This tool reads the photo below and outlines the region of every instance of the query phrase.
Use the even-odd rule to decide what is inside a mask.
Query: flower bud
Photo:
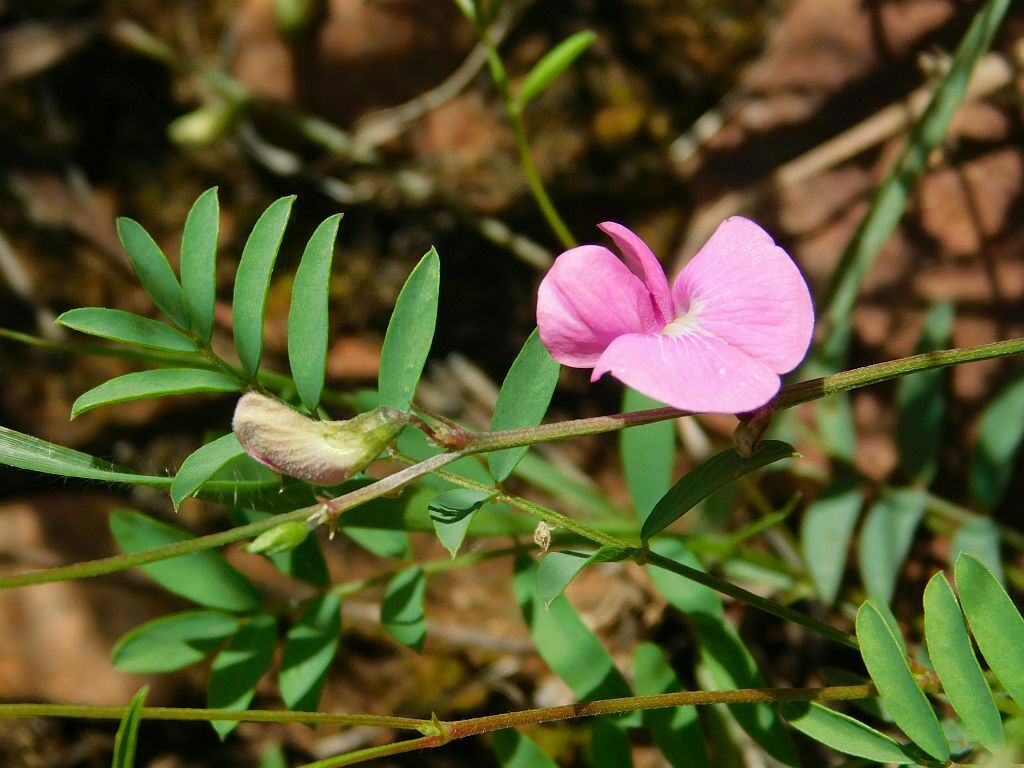
[[[262,554],[268,556],[279,554],[292,550],[304,541],[310,532],[307,525],[298,521],[292,521],[283,523],[261,534],[246,547],[246,551],[252,554]]]
[[[323,421],[315,420],[272,398],[255,393],[247,393],[238,401],[233,420],[233,429],[240,443],[253,458],[280,473],[317,485],[326,486],[339,484],[363,469],[393,441],[408,422],[408,414],[389,407],[379,407],[344,421]]]

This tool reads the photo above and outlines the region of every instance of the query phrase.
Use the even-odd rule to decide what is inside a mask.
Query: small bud
[[[305,416],[292,408],[272,398],[255,393],[247,393],[238,401],[233,420],[233,429],[240,443],[253,458],[280,473],[317,485],[326,486],[339,484],[366,467],[395,439],[408,422],[408,415],[393,408],[379,407],[344,421],[318,421]]]
[[[306,524],[296,521],[283,523],[261,534],[246,547],[246,551],[252,554],[261,554],[269,556],[287,552],[295,548],[305,540],[310,531]]]

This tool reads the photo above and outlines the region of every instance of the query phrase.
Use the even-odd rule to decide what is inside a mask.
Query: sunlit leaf
[[[287,196],[279,199],[272,203],[258,219],[244,247],[235,278],[232,306],[233,329],[236,348],[244,375],[253,378],[259,369],[263,348],[263,330],[266,301],[272,273],[288,221],[295,196]]]
[[[961,609],[943,573],[938,571],[929,581],[924,594],[924,625],[929,657],[947,697],[969,733],[991,751],[998,752],[1003,743],[1003,732],[1000,714],[974,652]]]
[[[201,194],[192,206],[185,222],[181,247],[180,272],[185,305],[190,318],[193,331],[203,343],[208,343],[212,337],[216,292],[216,261],[219,226],[219,204],[217,187],[213,187]]]
[[[949,760],[950,750],[934,711],[912,674],[900,644],[896,639],[889,625],[870,600],[859,608],[856,623],[857,637],[862,658],[883,700],[896,723],[910,739],[930,756],[941,761]]]
[[[132,698],[122,718],[115,739],[111,768],[134,768],[139,726],[141,719],[142,709],[149,690],[149,686],[143,686]]]
[[[417,651],[422,649],[426,634],[426,623],[424,613],[424,599],[426,587],[426,578],[421,568],[413,567],[401,571],[393,577],[388,586],[381,608],[381,623],[390,635],[402,644]]]
[[[111,652],[112,663],[120,671],[130,673],[161,673],[177,670],[201,661],[237,630],[239,621],[234,616],[213,611],[185,611],[161,617],[138,626],[131,630],[120,638]]]
[[[943,385],[947,375],[944,369],[935,369],[900,378],[897,383],[898,430],[897,437],[901,465],[908,476],[920,482],[929,483],[938,468],[939,452],[942,445],[941,433],[945,404]],[[955,310],[949,301],[937,304],[926,314],[923,331],[913,353],[920,354],[945,348],[951,334]]]
[[[137,221],[123,217],[117,220],[117,230],[119,238],[142,286],[160,310],[181,329],[188,330],[190,324],[183,298],[181,287],[165,255],[145,229]]]
[[[642,711],[642,721],[651,732],[656,744],[668,762],[675,768],[710,768],[710,763],[696,706],[652,709]],[[637,646],[634,656],[635,686],[638,695],[644,696],[679,692],[683,689],[662,650],[652,643],[646,642]]]
[[[279,678],[281,696],[287,706],[293,710],[315,711],[319,703],[328,671],[337,650],[341,628],[340,601],[336,595],[328,593],[313,600],[298,620],[289,630],[286,636]]]
[[[342,215],[336,214],[325,220],[314,232],[307,244],[293,282],[288,322],[288,357],[297,391],[303,404],[310,412],[314,412],[319,404],[324,384],[328,339],[328,301],[335,240]]]
[[[1019,706],[1024,706],[1024,654],[1020,653],[1024,645],[1024,620],[1009,596],[992,573],[977,559],[968,554],[962,554],[956,562],[955,580],[962,607],[980,651],[1003,687]]]
[[[196,343],[186,335],[166,324],[121,310],[98,307],[85,307],[70,310],[60,315],[56,320],[58,324],[86,334],[147,348],[183,352],[195,352],[198,348]]]
[[[262,604],[259,594],[249,581],[216,551],[206,550],[141,566],[144,573],[167,590],[199,604],[212,608],[240,612],[256,610]],[[185,531],[130,510],[116,510],[110,517],[110,528],[120,548],[127,553],[139,552],[190,540],[194,537]]]
[[[830,604],[834,602],[839,590],[845,570],[850,542],[861,509],[862,501],[856,478],[845,472],[837,471],[831,483],[814,502],[808,505],[801,523],[800,532],[801,547],[808,571],[816,590],[823,602]]]
[[[183,500],[195,494],[203,485],[229,462],[246,453],[233,433],[229,433],[195,450],[183,462],[171,485],[170,495],[176,510]]]
[[[488,500],[497,495],[497,491],[470,489],[454,489],[443,493],[434,498],[428,505],[436,534],[441,543],[454,559],[460,547],[477,510]]]
[[[378,382],[381,404],[403,410],[409,408],[429,352],[435,329],[440,287],[440,259],[435,249],[431,248],[409,275],[397,299],[382,346]]]
[[[744,458],[734,449],[728,449],[702,462],[681,478],[655,506],[649,517],[643,523],[641,537],[646,541],[682,516],[717,489],[753,471],[781,460],[797,455],[791,445],[776,441],[762,441],[749,458]]]
[[[645,520],[661,498],[669,491],[675,454],[675,424],[671,419],[622,430],[620,437],[620,450],[626,482],[634,508],[641,521]],[[622,411],[626,413],[660,407],[664,405],[628,387],[624,391]]]
[[[787,702],[780,706],[782,714],[793,727],[813,739],[843,754],[850,755],[881,764],[899,764],[916,763],[915,759],[896,742],[882,733],[853,718],[813,702]]]
[[[276,621],[272,615],[258,614],[246,620],[231,641],[213,660],[207,692],[207,704],[211,709],[246,710],[252,701],[257,683],[269,669],[276,644]],[[210,723],[222,740],[238,725],[237,721],[214,720]]]
[[[859,538],[858,559],[861,578],[868,595],[880,603],[887,604],[891,601],[899,574],[910,550],[915,532],[925,512],[926,498],[920,491],[913,489],[901,489],[883,496],[871,506],[866,515]]]
[[[166,396],[212,392],[218,393],[239,391],[241,387],[238,381],[218,372],[199,369],[155,369],[126,374],[107,381],[89,390],[78,397],[72,405],[71,417],[75,418],[83,413],[98,407],[140,399]]]
[[[594,32],[587,30],[576,33],[560,43],[542,57],[527,75],[516,97],[517,103],[521,107],[527,104],[547,87],[596,41],[597,36]]]
[[[585,568],[596,563],[617,562],[627,558],[632,554],[629,548],[605,546],[594,552],[560,551],[551,551],[544,556],[537,568],[537,591],[546,608],[550,607],[551,603],[561,595],[571,582]]]
[[[535,426],[540,423],[546,413],[559,376],[560,367],[541,342],[536,328],[528,338],[510,368],[502,385],[490,425],[491,431]],[[527,451],[528,445],[494,452],[488,454],[489,469],[494,479],[500,483],[508,477]]]
[[[1015,456],[1024,437],[1024,372],[1012,380],[986,408],[980,422],[977,442],[972,453],[970,467],[970,486],[973,497],[983,506],[994,507],[1002,498],[1013,472]]]

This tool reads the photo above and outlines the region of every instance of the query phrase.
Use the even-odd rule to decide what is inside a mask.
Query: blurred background
[[[151,473],[172,472],[209,429],[226,428],[233,403],[221,398],[142,400],[67,420],[75,396],[133,365],[115,357],[77,355],[16,341],[12,331],[59,344],[79,342],[52,321],[72,306],[107,306],[153,315],[114,234],[116,215],[140,220],[176,264],[182,223],[197,194],[216,184],[221,200],[218,325],[229,346],[231,281],[244,238],[264,206],[283,194],[299,195],[268,303],[267,364],[286,370],[286,320],[292,275],[307,237],[327,214],[344,211],[332,282],[328,384],[342,390],[374,385],[381,341],[394,300],[411,267],[434,244],[442,258],[441,313],[421,402],[473,426],[486,425],[498,384],[534,324],[535,286],[560,247],[529,194],[503,104],[491,80],[473,26],[446,0],[48,0],[0,1],[0,327],[0,424]],[[590,28],[599,38],[583,57],[527,108],[524,118],[536,165],[572,232],[581,242],[602,242],[596,223],[616,219],[644,236],[672,275],[723,218],[739,212],[757,219],[795,257],[815,292],[820,293],[905,135],[906,126],[980,4],[946,0],[506,0],[493,30],[514,86],[543,54],[571,33]],[[927,308],[948,299],[956,308],[951,345],[971,345],[1024,334],[1024,126],[1021,100],[1024,8],[1011,13],[899,228],[869,275],[853,315],[852,365],[911,354]],[[418,657],[382,637],[372,600],[345,604],[345,641],[321,708],[374,713],[471,713],[566,700],[567,692],[534,655],[501,564],[432,580],[428,652]],[[0,592],[0,700],[124,703],[140,682],[109,667],[108,650],[122,632],[176,605],[139,575]],[[104,519],[111,508],[128,505],[167,516],[170,506],[160,494],[62,482],[0,468],[0,564],[20,570],[103,556],[113,551]],[[266,742],[285,743],[295,754],[320,756],[370,743],[375,734],[247,725],[225,746],[203,725],[146,724],[140,766],[253,765]],[[16,766],[93,766],[108,760],[113,725],[64,721],[0,721],[0,764]],[[936,491],[953,500],[965,498],[966,453],[980,409],[1013,372],[1012,361],[957,367],[950,376],[947,427]],[[588,573],[573,600],[609,646],[628,653],[642,627],[657,626],[664,608],[642,579],[626,571],[611,579]],[[898,471],[892,386],[856,392],[857,468],[880,481]],[[628,504],[613,438],[592,438],[551,449],[553,462]],[[611,379],[590,386],[587,372],[565,370],[550,418],[568,418],[619,411],[621,388]],[[151,704],[202,706],[204,672],[193,670],[157,681]],[[684,435],[680,469],[731,433],[732,419],[708,418]],[[374,572],[374,558],[340,539],[331,550],[333,572],[346,579]],[[457,765],[493,757],[461,743],[401,764]],[[224,528],[225,521],[197,503],[182,507],[182,521],[198,531]],[[260,583],[288,595],[268,567]],[[1024,482],[1015,474],[1007,499],[1019,498]],[[1012,522],[1013,501],[995,512]]]

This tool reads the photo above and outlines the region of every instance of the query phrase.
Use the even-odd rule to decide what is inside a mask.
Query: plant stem
[[[248,710],[242,711],[196,708],[142,707],[141,718],[152,720],[197,721],[225,720],[232,721],[312,724],[375,727],[392,729],[421,731],[432,726],[432,721],[410,718],[361,714],[351,714],[273,710]],[[122,706],[103,706],[76,704],[0,704],[0,718],[52,717],[118,720],[122,718],[126,708]]]

